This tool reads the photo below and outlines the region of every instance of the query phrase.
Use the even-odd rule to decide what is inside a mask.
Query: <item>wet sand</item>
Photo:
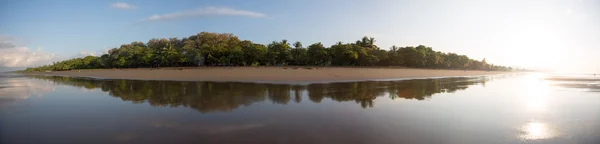
[[[332,67],[190,67],[185,68],[143,68],[121,69],[104,69],[82,70],[47,72],[34,72],[25,74],[40,75],[86,77],[114,79],[156,80],[192,81],[243,82],[270,82],[283,83],[306,82],[325,82],[348,81],[375,80],[417,78],[440,77],[469,76],[490,75],[506,73],[508,72],[486,71],[441,70],[431,69],[388,68],[354,68]]]

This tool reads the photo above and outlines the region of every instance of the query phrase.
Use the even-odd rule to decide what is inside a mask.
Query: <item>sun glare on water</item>
[[[544,80],[542,79],[546,76],[544,74],[536,73],[532,74],[530,74],[526,80],[525,84],[526,88],[524,90],[522,97],[522,102],[524,103],[525,107],[526,110],[532,112],[543,112],[547,110],[548,108],[549,98],[548,91],[549,91],[548,87],[548,83]]]
[[[556,136],[556,132],[554,130],[549,124],[545,123],[532,121],[520,127],[520,138],[523,139],[532,140],[547,139],[552,138]]]
[[[521,97],[521,101],[523,105],[523,112],[527,115],[531,117],[532,119],[536,119],[536,117],[545,113],[549,110],[549,104],[551,101],[549,93],[549,84],[544,79],[547,75],[540,73],[531,73],[524,79],[523,84],[523,89]],[[550,124],[534,120],[533,120],[518,127],[519,135],[519,139],[532,140],[549,139],[557,136],[556,130]]]

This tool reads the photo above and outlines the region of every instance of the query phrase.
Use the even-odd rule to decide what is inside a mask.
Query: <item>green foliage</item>
[[[313,45],[308,46],[307,55],[308,53],[308,65],[323,66],[327,65],[330,63],[331,59],[327,49],[319,42],[320,43],[311,44]]]
[[[302,44],[298,41],[294,43],[294,47],[296,48],[292,48],[290,52],[291,54],[291,65],[307,65],[308,63],[308,56],[307,49],[302,47]]]
[[[218,33],[203,32],[183,39],[173,38],[150,39],[147,43],[139,42],[133,42],[110,50],[105,54],[99,57],[89,56],[82,58],[76,58],[38,67],[25,69],[29,72],[38,71],[61,71],[79,69],[118,68],[163,67],[198,66],[252,66],[269,65],[273,66],[280,65],[313,66],[399,66],[421,68],[459,69],[466,70],[509,71],[513,68],[488,64],[486,59],[479,61],[471,59],[464,55],[434,51],[431,47],[427,47],[423,45],[403,47],[392,46],[389,50],[380,49],[375,43],[375,38],[364,37],[354,43],[345,43],[339,42],[328,48],[319,42],[304,48],[301,42],[293,42],[293,49],[287,40],[275,41],[267,45],[257,44],[247,40],[240,40],[235,35],[226,33]]]
[[[352,44],[343,44],[342,42],[338,42],[338,43],[330,47],[330,54],[332,58],[332,65],[343,66],[350,66],[355,65],[357,64],[358,56],[357,52],[353,50],[353,46],[354,48],[356,46]]]
[[[280,42],[274,41],[270,44],[267,47],[267,53],[266,57],[269,64],[272,65],[287,65],[291,60],[290,44],[285,39]]]

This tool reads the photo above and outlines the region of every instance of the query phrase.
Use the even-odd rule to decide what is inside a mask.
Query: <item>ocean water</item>
[[[600,144],[600,77],[588,74],[564,74],[520,73],[490,76],[445,78],[392,81],[374,81],[307,84],[277,84],[255,83],[116,80],[38,76],[28,76],[2,73],[0,77],[0,144],[23,143],[192,143],[347,143],[454,143],[458,144],[473,143],[481,144],[508,143],[583,143]]]

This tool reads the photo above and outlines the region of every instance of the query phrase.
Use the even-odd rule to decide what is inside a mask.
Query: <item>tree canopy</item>
[[[259,44],[246,40],[240,40],[237,36],[227,33],[220,33],[203,32],[183,39],[173,38],[152,39],[145,43],[136,41],[129,44],[124,44],[117,48],[112,49],[100,56],[87,56],[83,58],[76,58],[38,67],[28,68],[24,71],[28,72],[39,71],[61,71],[79,69],[124,68],[165,67],[217,66],[348,66],[396,66],[421,68],[502,71],[509,71],[513,68],[489,64],[484,59],[480,61],[472,59],[464,55],[435,51],[430,47],[422,45],[401,47],[393,46],[388,50],[382,49],[375,45],[376,40],[371,37],[364,37],[354,43],[347,43],[339,42],[329,47],[325,46],[320,42],[309,45],[305,48],[301,42],[297,41],[292,44],[286,40],[274,41],[267,45]]]

